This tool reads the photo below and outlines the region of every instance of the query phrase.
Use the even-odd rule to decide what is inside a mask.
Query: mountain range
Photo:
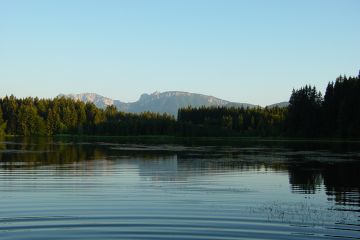
[[[190,106],[195,107],[205,106],[207,107],[214,106],[237,107],[247,107],[251,108],[260,106],[247,103],[241,103],[233,102],[206,95],[194,93],[175,91],[168,91],[166,92],[155,92],[151,94],[142,94],[138,101],[134,102],[124,102],[105,97],[95,93],[67,94],[61,94],[57,97],[65,97],[80,101],[93,103],[100,108],[106,108],[106,106],[114,105],[120,111],[137,113],[146,111],[162,113],[167,113],[176,116],[179,108]],[[270,105],[267,107],[283,106],[287,106],[288,102],[281,102],[281,103]]]

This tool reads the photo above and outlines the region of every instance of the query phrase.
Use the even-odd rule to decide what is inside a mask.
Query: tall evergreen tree
[[[6,133],[9,134],[17,134],[17,112],[18,104],[15,97],[12,94],[10,97],[6,96],[3,100],[3,104],[2,108],[3,112],[3,118],[7,120]]]
[[[341,76],[336,79],[335,83],[329,83],[325,94],[323,107],[324,125],[325,127],[324,132],[328,134],[331,133],[331,135],[341,137],[353,137],[360,136],[360,77],[351,77]]]
[[[317,91],[315,87],[307,86],[306,86],[297,90],[293,90],[292,94],[289,101],[288,114],[287,120],[288,133],[291,135],[305,137],[310,137],[319,136],[321,123],[320,118],[320,113],[322,102],[322,97],[321,93]]]

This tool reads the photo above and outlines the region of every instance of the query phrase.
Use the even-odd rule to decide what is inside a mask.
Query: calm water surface
[[[360,239],[360,148],[332,144],[322,145],[318,143],[309,144],[267,143],[238,144],[234,146],[133,145],[100,142],[58,141],[45,139],[35,140],[17,140],[0,141],[0,239],[189,239]]]

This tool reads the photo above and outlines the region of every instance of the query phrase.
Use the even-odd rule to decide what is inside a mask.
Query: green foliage
[[[249,136],[278,136],[301,137],[360,137],[360,81],[359,77],[344,77],[340,76],[335,83],[328,84],[324,98],[321,93],[314,87],[308,85],[292,92],[288,108],[256,108],[252,109],[217,107],[184,108],[179,110],[178,117],[178,122],[182,127],[179,133],[183,135],[198,136],[234,135]]]
[[[179,109],[178,114],[178,120],[179,124],[188,124],[197,126],[197,128],[192,127],[192,131],[199,131],[191,134],[192,135],[233,135],[256,136],[282,136],[284,125],[284,119],[287,109],[275,107],[273,108],[243,108],[211,107],[207,107],[193,108],[189,107],[187,108]],[[203,128],[209,130],[204,133]],[[187,134],[181,134],[184,135],[190,134],[187,131]]]
[[[2,105],[3,117],[6,122],[7,120],[6,133],[11,134],[16,134],[17,132],[17,111],[18,105],[16,100],[14,96],[12,94],[10,97],[6,96],[3,100],[2,98]]]
[[[0,108],[0,136],[4,135],[5,133],[6,127],[6,123],[3,118],[3,115],[1,107]]]
[[[114,106],[108,106],[105,110],[97,108],[93,103],[85,103],[65,98],[56,98],[52,100],[34,98],[17,99],[13,96],[0,99],[0,133],[29,136],[39,135],[43,136],[47,135],[50,136],[58,134],[81,134],[114,135],[166,135],[175,134],[176,122],[174,117],[164,114],[158,114],[149,112],[138,114],[125,113],[117,111]],[[3,115],[2,109],[7,113]],[[9,125],[5,124],[9,121]]]

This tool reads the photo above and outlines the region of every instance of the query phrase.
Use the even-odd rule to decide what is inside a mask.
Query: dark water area
[[[355,142],[325,142],[257,141],[228,144],[138,144],[117,143],[112,141],[57,139],[20,139],[11,138],[0,140],[0,239],[190,239],[360,239],[360,144]]]

